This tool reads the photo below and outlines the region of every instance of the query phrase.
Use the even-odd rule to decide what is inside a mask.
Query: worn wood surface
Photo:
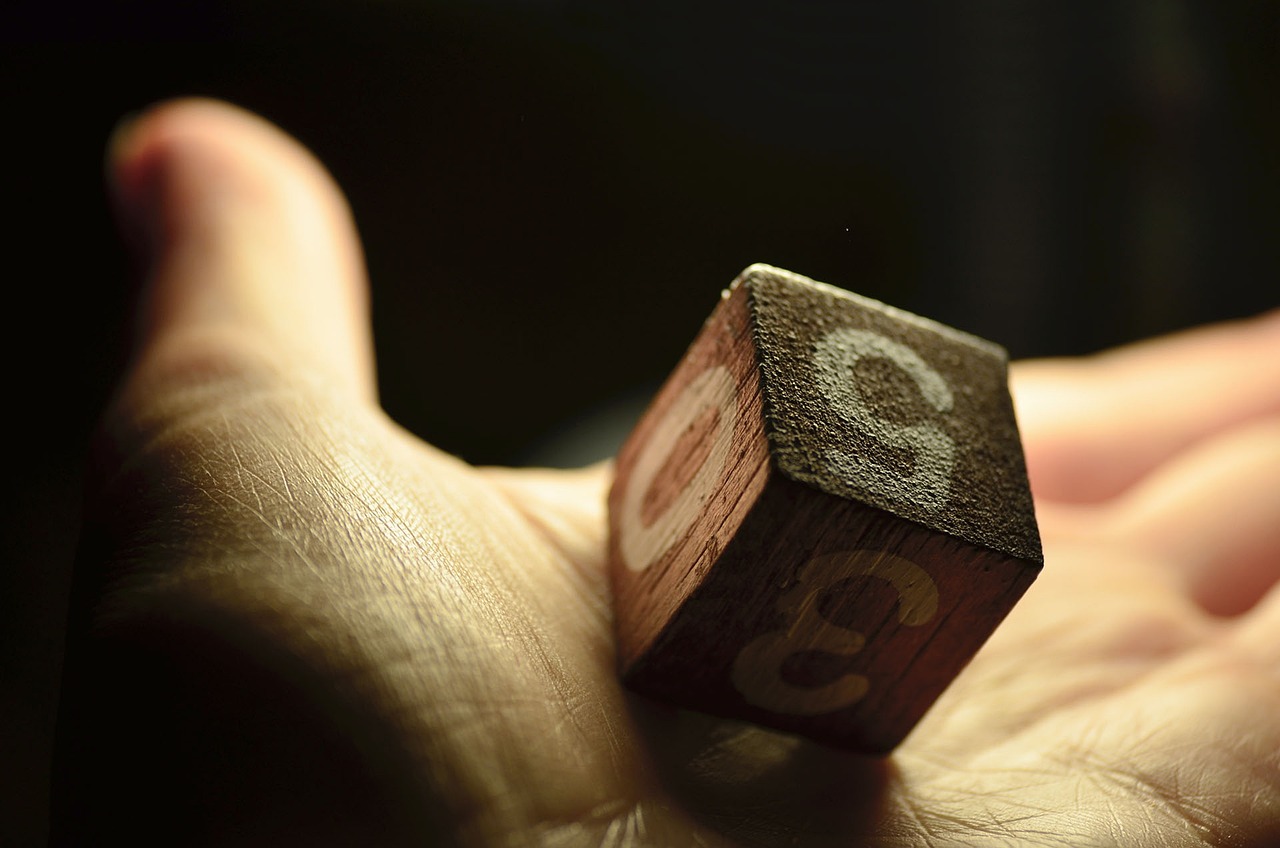
[[[947,327],[770,266],[756,265],[737,278],[622,449],[610,498],[610,552],[621,676],[633,690],[672,704],[803,734],[825,744],[872,753],[888,752],[901,741],[1024,593],[1043,563],[1001,347]]]

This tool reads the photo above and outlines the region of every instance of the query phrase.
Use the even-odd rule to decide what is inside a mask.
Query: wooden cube
[[[768,266],[755,264],[735,280],[620,452],[610,500],[610,553],[621,679],[630,689],[667,703],[801,734],[828,745],[871,753],[888,752],[902,740],[1028,588],[1044,561],[1007,381],[1007,355],[999,346],[883,304]]]

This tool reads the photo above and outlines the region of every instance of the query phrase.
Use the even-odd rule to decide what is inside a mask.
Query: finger
[[[1266,666],[1274,678],[1280,670],[1280,584],[1272,587],[1253,608],[1239,618],[1231,634],[1234,644]]]
[[[1280,310],[1257,318],[1205,327],[1078,360],[1045,360],[1016,363],[1010,376],[1033,489],[1039,498],[1076,502],[1097,501],[1118,495],[1178,452],[1207,437],[1250,420],[1280,412]]]
[[[1206,439],[1149,475],[1118,502],[1106,532],[1120,542],[1133,545],[1174,566],[1192,598],[1212,614],[1235,615],[1252,607],[1280,578],[1280,436],[1280,417],[1270,417]]]
[[[567,470],[534,468],[530,469],[486,468],[482,471],[542,533],[544,537],[581,569],[589,580],[597,584],[603,598],[603,588],[607,493],[613,478],[612,461],[602,461],[580,469]]]
[[[213,101],[187,100],[157,106],[118,132],[108,158],[109,175],[126,228],[145,233],[152,275],[142,298],[138,350],[141,365],[191,348],[195,342],[254,346],[275,355],[362,399],[374,399],[375,385],[363,259],[349,211],[337,187],[317,161],[298,144],[265,121],[242,110]]]

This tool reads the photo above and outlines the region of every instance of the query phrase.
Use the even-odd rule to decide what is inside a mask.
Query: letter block
[[[609,498],[611,578],[614,590],[620,676],[630,689],[675,706],[744,720],[805,736],[824,744],[869,753],[887,753],[903,739],[1028,588],[1044,562],[1007,380],[1007,355],[998,345],[863,297],[769,266],[755,264],[736,279],[618,454],[616,479]]]

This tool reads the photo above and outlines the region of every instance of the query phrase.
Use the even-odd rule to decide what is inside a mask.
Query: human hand
[[[666,709],[625,695],[616,682],[604,548],[606,466],[573,472],[474,469],[410,436],[378,410],[360,248],[339,193],[309,155],[264,122],[220,104],[186,101],[153,109],[117,142],[110,162],[124,218],[148,244],[152,275],[142,297],[136,355],[103,424],[91,478],[60,726],[54,833],[65,844],[97,844],[108,834],[184,844],[743,845],[1268,845],[1280,840],[1280,597],[1273,592],[1280,555],[1280,317],[1210,328],[1084,360],[1020,364],[1012,378],[1045,547],[1046,570],[1018,607],[900,749],[884,761],[847,755],[755,728]]]

